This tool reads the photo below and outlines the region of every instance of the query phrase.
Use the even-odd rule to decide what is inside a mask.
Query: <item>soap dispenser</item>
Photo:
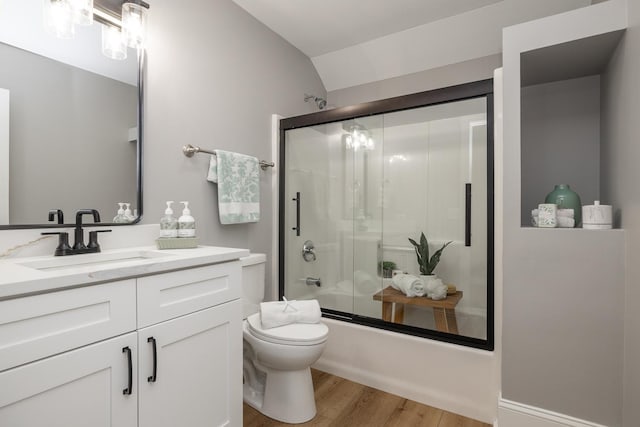
[[[160,238],[173,238],[178,237],[178,223],[177,219],[173,215],[173,211],[171,207],[172,201],[167,201],[166,203],[167,207],[165,211],[165,216],[162,217],[160,221]]]
[[[133,216],[130,207],[131,204],[129,203],[125,203],[125,208],[124,215],[125,221],[123,222],[130,222],[134,221],[135,218]]]
[[[125,217],[124,214],[125,212],[124,207],[124,203],[120,202],[118,202],[119,208],[117,212],[117,215],[113,218],[113,222],[116,223],[123,223],[127,222]]]
[[[195,237],[195,221],[191,214],[189,207],[188,208],[189,202],[187,201],[181,201],[184,205],[184,209],[182,213],[178,220],[178,237],[185,238],[191,238]]]

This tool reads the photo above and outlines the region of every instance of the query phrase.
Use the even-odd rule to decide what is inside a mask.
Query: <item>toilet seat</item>
[[[260,339],[271,343],[295,346],[306,346],[319,344],[326,341],[328,333],[328,327],[322,323],[310,324],[296,323],[268,329],[263,329],[261,324],[260,313],[255,313],[247,318],[249,332],[256,337]]]

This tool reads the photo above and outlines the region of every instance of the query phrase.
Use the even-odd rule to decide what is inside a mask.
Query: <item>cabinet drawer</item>
[[[184,270],[140,278],[137,282],[138,310],[138,327],[144,327],[233,300],[241,297],[241,265],[239,261],[235,261],[203,267]]]
[[[32,361],[128,332],[136,329],[136,308],[135,279],[122,281],[15,299],[0,302],[0,371]]]

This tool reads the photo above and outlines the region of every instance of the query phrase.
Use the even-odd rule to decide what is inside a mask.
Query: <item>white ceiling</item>
[[[508,26],[590,5],[592,0],[232,0],[238,5],[310,57],[327,91],[331,91],[404,75],[500,53],[502,29]]]
[[[501,1],[502,0],[235,0],[233,1],[311,58],[320,55],[421,25],[459,14]]]

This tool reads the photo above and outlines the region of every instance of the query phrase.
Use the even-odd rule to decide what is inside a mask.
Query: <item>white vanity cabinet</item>
[[[206,426],[217,425],[240,426],[242,422],[242,349],[241,266],[237,260],[80,287],[0,300],[0,426],[20,427],[53,426],[67,427],[106,426],[119,427]]]
[[[128,353],[122,351],[123,347],[132,351],[132,379],[135,378],[136,332],[128,334],[53,356],[18,367],[0,373],[0,425],[8,427],[83,427],[92,426],[135,427],[137,423],[137,405],[134,382],[134,392],[130,395],[122,393],[128,386]]]
[[[242,422],[242,340],[241,267],[238,261],[214,266],[170,273],[158,277],[150,276],[138,280],[138,298],[139,398],[139,427],[210,426],[240,426]]]

